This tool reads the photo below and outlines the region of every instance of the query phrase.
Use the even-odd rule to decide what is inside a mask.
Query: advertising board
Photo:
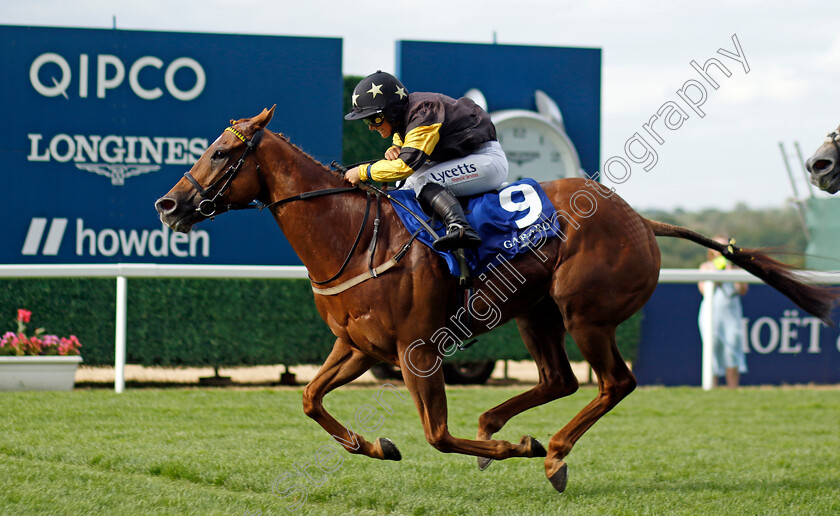
[[[600,148],[601,86],[601,49],[537,46],[406,41],[398,41],[397,46],[397,75],[410,91],[435,91],[457,98],[463,96],[471,89],[478,89],[486,99],[488,111],[517,110],[536,111],[535,92],[540,90],[556,103],[562,114],[562,125],[577,151],[583,170],[594,178],[598,176]]]
[[[199,226],[188,235],[174,233],[160,223],[153,202],[168,191],[234,119],[249,118],[276,104],[276,112],[269,128],[282,134],[324,164],[340,158],[342,108],[341,39],[0,26],[0,50],[6,69],[0,78],[6,132],[0,144],[6,200],[0,209],[4,223],[0,229],[0,264],[155,262],[162,263],[300,265],[270,214],[253,211],[230,213]]]
[[[748,372],[740,376],[742,385],[818,383],[827,384],[840,382],[840,328],[827,326],[818,319],[804,312],[776,290],[764,284],[752,284],[742,300],[744,316],[743,320],[744,348]],[[698,313],[701,297],[695,284],[660,284],[654,294],[643,309],[642,329],[637,361],[632,368],[640,385],[701,385],[702,346],[698,323]]]

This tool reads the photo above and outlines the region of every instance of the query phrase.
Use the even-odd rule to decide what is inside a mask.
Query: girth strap
[[[324,295],[334,295],[345,291],[367,280],[377,277],[393,267],[401,260],[410,248],[413,242],[419,234],[420,229],[413,234],[409,240],[391,259],[377,267],[373,268],[346,281],[336,286],[327,288],[323,288],[312,285],[312,289],[315,294]]]
[[[334,287],[327,288],[323,288],[312,286],[313,292],[320,295],[334,295],[345,291],[369,279],[377,277],[397,264],[399,262],[394,258],[391,259],[379,266],[356,276]]]

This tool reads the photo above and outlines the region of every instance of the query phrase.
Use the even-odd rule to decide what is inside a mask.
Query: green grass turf
[[[272,483],[285,472],[293,474],[280,484],[281,491],[297,482],[307,486],[308,498],[295,514],[686,514],[840,514],[840,389],[775,388],[704,391],[687,388],[647,388],[637,390],[583,436],[567,460],[570,468],[567,492],[558,495],[544,477],[542,459],[512,459],[494,462],[485,472],[477,471],[474,457],[441,453],[426,444],[417,413],[403,385],[396,385],[408,400],[404,405],[386,393],[395,414],[380,410],[383,425],[375,432],[360,432],[372,441],[378,436],[391,438],[404,454],[401,462],[380,461],[344,453],[324,462],[336,471],[307,470],[322,484],[314,486],[295,474],[295,464],[303,468],[331,438],[301,411],[301,390],[159,389],[130,390],[120,395],[101,390],[80,390],[70,393],[0,393],[0,514],[287,514],[293,498],[279,499],[272,494]],[[596,394],[586,387],[573,396],[527,412],[512,420],[497,437],[513,440],[528,432],[547,444],[548,439]],[[523,390],[509,387],[449,389],[450,429],[456,436],[474,438],[479,413]],[[343,423],[352,419],[359,406],[373,405],[374,388],[347,388],[327,396],[326,405]]]

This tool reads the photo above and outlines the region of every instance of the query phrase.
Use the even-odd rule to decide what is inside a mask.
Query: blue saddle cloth
[[[482,238],[482,245],[476,250],[465,249],[467,264],[473,274],[477,275],[489,269],[499,259],[509,260],[518,254],[527,251],[530,245],[541,245],[542,239],[556,237],[560,233],[556,225],[555,209],[539,184],[532,179],[527,178],[511,184],[499,191],[492,191],[469,198],[465,212],[468,221]],[[418,215],[428,220],[415,197],[414,190],[395,190],[388,193]],[[399,217],[411,234],[423,228],[416,218],[396,203],[391,202]],[[445,259],[452,275],[459,276],[460,272],[457,260],[452,252],[434,251]],[[421,230],[417,239],[432,248],[433,240],[425,230]],[[439,221],[434,228],[438,235],[445,235],[445,228]]]

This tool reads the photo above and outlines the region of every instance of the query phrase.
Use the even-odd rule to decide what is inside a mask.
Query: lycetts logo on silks
[[[200,63],[189,57],[179,57],[167,64],[156,56],[142,56],[128,66],[117,56],[108,54],[95,55],[95,75],[91,77],[91,56],[84,54],[69,60],[60,54],[48,52],[35,57],[29,69],[30,84],[37,93],[45,97],[62,97],[66,99],[105,99],[110,91],[122,86],[126,79],[130,90],[141,99],[151,101],[168,96],[184,102],[196,100],[206,87],[206,74]],[[60,133],[50,135],[27,133],[29,151],[27,161],[37,163],[73,163],[77,169],[107,177],[113,186],[123,186],[127,178],[160,170],[162,165],[191,165],[197,161],[208,145],[208,139],[167,136],[150,136],[103,134],[74,134]],[[75,71],[70,61],[79,63]]]
[[[469,178],[477,177],[477,169],[475,164],[469,163],[465,163],[449,169],[431,173],[430,176],[437,182],[444,184],[448,182],[456,183]]]

